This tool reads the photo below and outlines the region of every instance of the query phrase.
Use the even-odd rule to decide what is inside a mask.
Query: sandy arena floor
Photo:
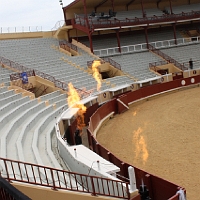
[[[97,137],[98,141],[121,159],[148,172],[156,175],[186,188],[188,200],[196,200],[200,199],[199,193],[200,189],[200,88],[198,87],[162,96],[133,106],[132,105],[130,110],[120,115],[116,116],[101,128]]]

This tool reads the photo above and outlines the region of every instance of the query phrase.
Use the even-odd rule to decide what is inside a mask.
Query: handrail
[[[68,42],[69,41],[63,40],[65,41],[59,41],[59,43],[60,47],[64,49],[63,46],[64,45],[65,47],[65,45],[69,48],[77,52],[78,52],[78,50],[77,46],[73,44]]]
[[[57,21],[53,28],[50,30],[53,31],[58,29],[63,26],[64,26],[65,22],[64,20],[59,20],[61,21]]]
[[[112,21],[111,19],[107,20],[96,19],[91,18],[88,20],[89,22],[90,27],[89,28],[94,31],[94,30],[99,28],[118,27],[136,25],[147,24],[147,25],[160,22],[175,22],[183,20],[188,20],[200,17],[200,11],[192,11],[192,12],[176,14],[165,15],[159,16],[146,17],[142,18],[137,18],[135,17],[134,19],[114,20],[114,17]],[[81,25],[82,25],[81,21],[86,21],[86,17],[82,16],[80,16],[76,14],[75,17],[75,23]],[[87,23],[84,23],[83,26],[86,26]]]
[[[89,68],[93,66],[92,65],[94,61],[94,60],[90,61],[87,61],[87,65]],[[100,61],[101,64],[104,64],[105,62],[102,58]]]
[[[121,65],[115,61],[108,57],[109,58],[104,58],[102,59],[106,62],[108,62],[117,69],[121,70]]]
[[[130,199],[129,187],[127,182],[100,177],[87,175],[53,168],[39,165],[25,162],[17,161],[9,159],[4,158],[0,158],[0,166],[5,170],[1,171],[1,176],[9,181],[15,181],[37,185],[48,187],[55,189],[61,189],[66,190],[86,193],[90,193],[93,195],[99,195],[112,197],[126,199]]]
[[[21,77],[21,73],[14,73],[16,74],[11,74],[10,76],[10,80],[12,81],[23,78]],[[34,70],[28,70],[30,71],[26,71],[27,75],[27,77],[35,76],[35,74]]]
[[[42,72],[38,70],[34,70],[23,66],[10,60],[0,56],[0,63],[1,63],[10,67],[20,72],[27,72],[29,76],[33,75],[33,76],[37,75],[41,77],[54,83],[55,86],[65,91],[68,91],[68,84],[64,82],[62,82],[58,80],[56,80],[56,78],[52,76]],[[81,98],[86,97],[90,95],[90,93],[81,89],[75,87],[75,88],[78,92]],[[14,80],[15,80],[21,76],[20,73],[16,73],[12,75],[11,73],[10,77],[11,81]]]
[[[174,59],[164,53],[158,49],[157,49],[150,44],[148,46],[149,50],[155,53],[165,59],[167,62],[172,63],[177,67],[182,70],[187,70],[187,68],[183,65]]]
[[[103,58],[100,60],[101,64],[104,64],[106,62],[110,63],[110,65],[111,65],[115,68],[121,70],[121,65],[115,61],[110,58]],[[93,61],[87,61],[87,66],[90,67],[92,66]]]
[[[190,62],[185,62],[184,61],[183,66],[189,69],[190,68],[189,63]],[[200,66],[200,60],[193,60],[193,64],[196,65],[194,64],[199,64]]]
[[[157,49],[168,47],[172,47],[176,46],[183,45],[195,44],[200,42],[200,39],[197,37],[193,37],[189,38],[180,38],[167,40],[151,42],[149,43]],[[147,50],[147,47],[146,43],[142,43],[140,44],[131,45],[125,46],[121,46],[121,52],[126,53],[128,53],[139,52]],[[94,50],[94,54],[100,56],[109,56],[119,54],[121,53],[118,51],[119,47],[111,47],[113,48],[100,49]]]
[[[149,68],[154,67],[155,69],[155,67],[167,64],[166,61],[159,61],[157,62],[149,63]]]
[[[0,30],[0,34],[11,33],[17,33],[32,32],[42,32],[42,26],[38,26],[32,27],[33,26],[26,27],[22,26],[24,27],[1,27]]]

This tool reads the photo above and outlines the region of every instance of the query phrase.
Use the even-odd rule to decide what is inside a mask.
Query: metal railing
[[[16,33],[31,32],[42,32],[42,26],[37,26],[33,27],[33,26],[26,27],[22,26],[24,27],[2,27],[0,28],[0,32],[1,34],[6,33]]]
[[[107,62],[111,63],[109,64],[115,67],[117,69],[121,70],[121,65],[115,61],[110,58],[104,58],[102,59],[106,62]]]
[[[193,65],[195,66],[199,65],[198,66],[199,69],[200,65],[200,60],[193,60]],[[189,69],[190,67],[189,62],[185,62],[183,63],[184,67],[185,67]],[[194,68],[197,69],[196,67]]]
[[[68,43],[70,42],[63,40],[65,41],[59,41],[59,44],[62,49],[64,45],[65,46],[66,46],[71,49],[77,52],[78,52],[78,47],[75,45],[71,43]]]
[[[22,78],[21,75],[21,73],[15,73],[10,75],[10,80],[12,81],[17,80]],[[34,70],[28,70],[30,71],[26,71],[28,77],[35,76],[35,74]]]
[[[162,52],[158,49],[157,49],[151,45],[149,44],[148,46],[149,50],[150,50],[163,58],[167,61],[167,62],[172,63],[177,67],[182,70],[187,70],[187,68],[183,65],[174,59]]]
[[[94,60],[90,61],[87,61],[87,65],[90,69],[91,68],[94,61]],[[101,64],[104,64],[106,62],[102,59],[100,60],[99,60]]]
[[[115,68],[121,70],[121,65],[115,61],[110,58],[101,58],[100,62],[102,63],[100,64],[105,64],[103,63],[107,62]],[[92,66],[93,62],[94,61],[87,61],[87,66],[90,67]]]
[[[10,159],[0,158],[0,164],[3,169],[1,172],[1,176],[9,181],[15,181],[37,185],[48,187],[55,189],[60,189],[79,192],[86,193],[90,193],[93,195],[99,195],[112,197],[126,199],[130,199],[130,195],[129,190],[128,183],[121,181],[115,180],[99,177],[82,174],[61,170],[39,165],[23,162],[11,160]]]
[[[68,91],[68,84],[55,79],[56,78],[48,74],[42,72],[38,70],[34,70],[23,66],[10,60],[0,56],[0,63],[8,66],[20,72],[27,72],[28,76],[34,75],[32,76],[35,76],[36,75],[41,77],[54,83],[55,86],[65,91]],[[81,98],[89,97],[90,93],[81,89],[75,87],[75,88],[78,92]],[[20,73],[10,74],[10,80],[16,80],[22,77]]]
[[[118,28],[122,28],[128,26],[134,26],[143,24],[146,25],[157,23],[167,23],[181,21],[179,22],[184,21],[199,18],[200,16],[200,11],[192,11],[192,12],[176,14],[164,15],[160,16],[156,16],[140,18],[135,17],[134,19],[130,19],[128,18],[121,20],[117,19],[117,17],[108,19],[98,19],[88,18],[89,26],[88,28],[94,31],[95,29],[106,28],[111,28],[115,27]],[[71,23],[73,24],[74,23],[83,26],[87,26],[87,22],[86,17],[75,14],[75,20]]]
[[[154,71],[157,71],[157,68],[155,67],[167,64],[166,61],[159,61],[157,62],[149,63],[149,68],[154,68]]]
[[[61,21],[57,21],[53,28],[50,30],[52,31],[56,30],[60,28],[65,25],[65,21],[63,20],[59,20]]]
[[[149,43],[151,45],[157,49],[158,49],[177,46],[182,45],[187,45],[191,44],[200,43],[200,41],[199,37],[193,37],[189,38],[181,38],[166,40],[161,41],[157,41]],[[130,45],[121,47],[121,52],[124,53],[131,53],[145,51],[149,49],[147,49],[147,45],[146,43],[142,43],[140,44]],[[108,56],[120,54],[119,49],[119,47],[111,47],[113,48],[100,49],[94,50],[94,54],[101,57],[102,56]]]
[[[17,63],[5,58],[1,56],[0,57],[0,63],[1,63],[10,67],[20,72],[27,71],[31,70],[30,69],[30,68],[25,67]]]

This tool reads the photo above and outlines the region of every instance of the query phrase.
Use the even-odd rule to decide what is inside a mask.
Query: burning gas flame
[[[84,119],[84,114],[86,111],[86,107],[82,104],[80,103],[80,99],[81,100],[79,95],[77,91],[74,87],[72,83],[69,83],[68,86],[68,97],[67,99],[69,108],[70,107],[74,107],[79,108],[79,110],[77,114],[78,115],[77,118],[77,128],[82,131],[83,127],[85,126]]]
[[[93,76],[97,82],[97,91],[99,91],[101,87],[101,74],[99,73],[98,66],[102,64],[101,63],[99,60],[94,60],[92,66]]]
[[[134,145],[135,143],[135,159],[136,159],[140,156],[142,157],[143,163],[144,164],[145,164],[148,158],[149,154],[148,152],[146,143],[144,138],[141,134],[143,130],[142,129],[140,126],[135,132],[134,130],[133,141]]]

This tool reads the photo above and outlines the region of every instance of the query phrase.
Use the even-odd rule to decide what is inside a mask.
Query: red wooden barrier
[[[90,119],[90,123],[88,129],[88,136],[90,145],[94,151],[117,166],[121,169],[119,175],[122,176],[121,179],[128,178],[128,167],[131,166],[127,163],[124,163],[118,158],[113,154],[97,142],[93,136],[93,132],[96,128],[101,120],[112,111],[117,113],[117,111],[122,112],[121,108],[116,108],[116,101],[115,99],[105,104],[94,113]],[[138,188],[142,183],[142,179],[147,186],[150,191],[150,197],[155,200],[166,199],[176,200],[179,197],[176,194],[178,186],[170,182],[156,176],[150,174],[135,167],[134,166],[136,178],[136,184]],[[197,76],[183,79],[180,79],[169,82],[157,84],[141,88],[141,89],[134,91],[118,97],[119,99],[127,105],[129,101],[130,103],[136,100],[156,94],[185,86],[191,85],[193,84],[200,83],[200,75]]]

